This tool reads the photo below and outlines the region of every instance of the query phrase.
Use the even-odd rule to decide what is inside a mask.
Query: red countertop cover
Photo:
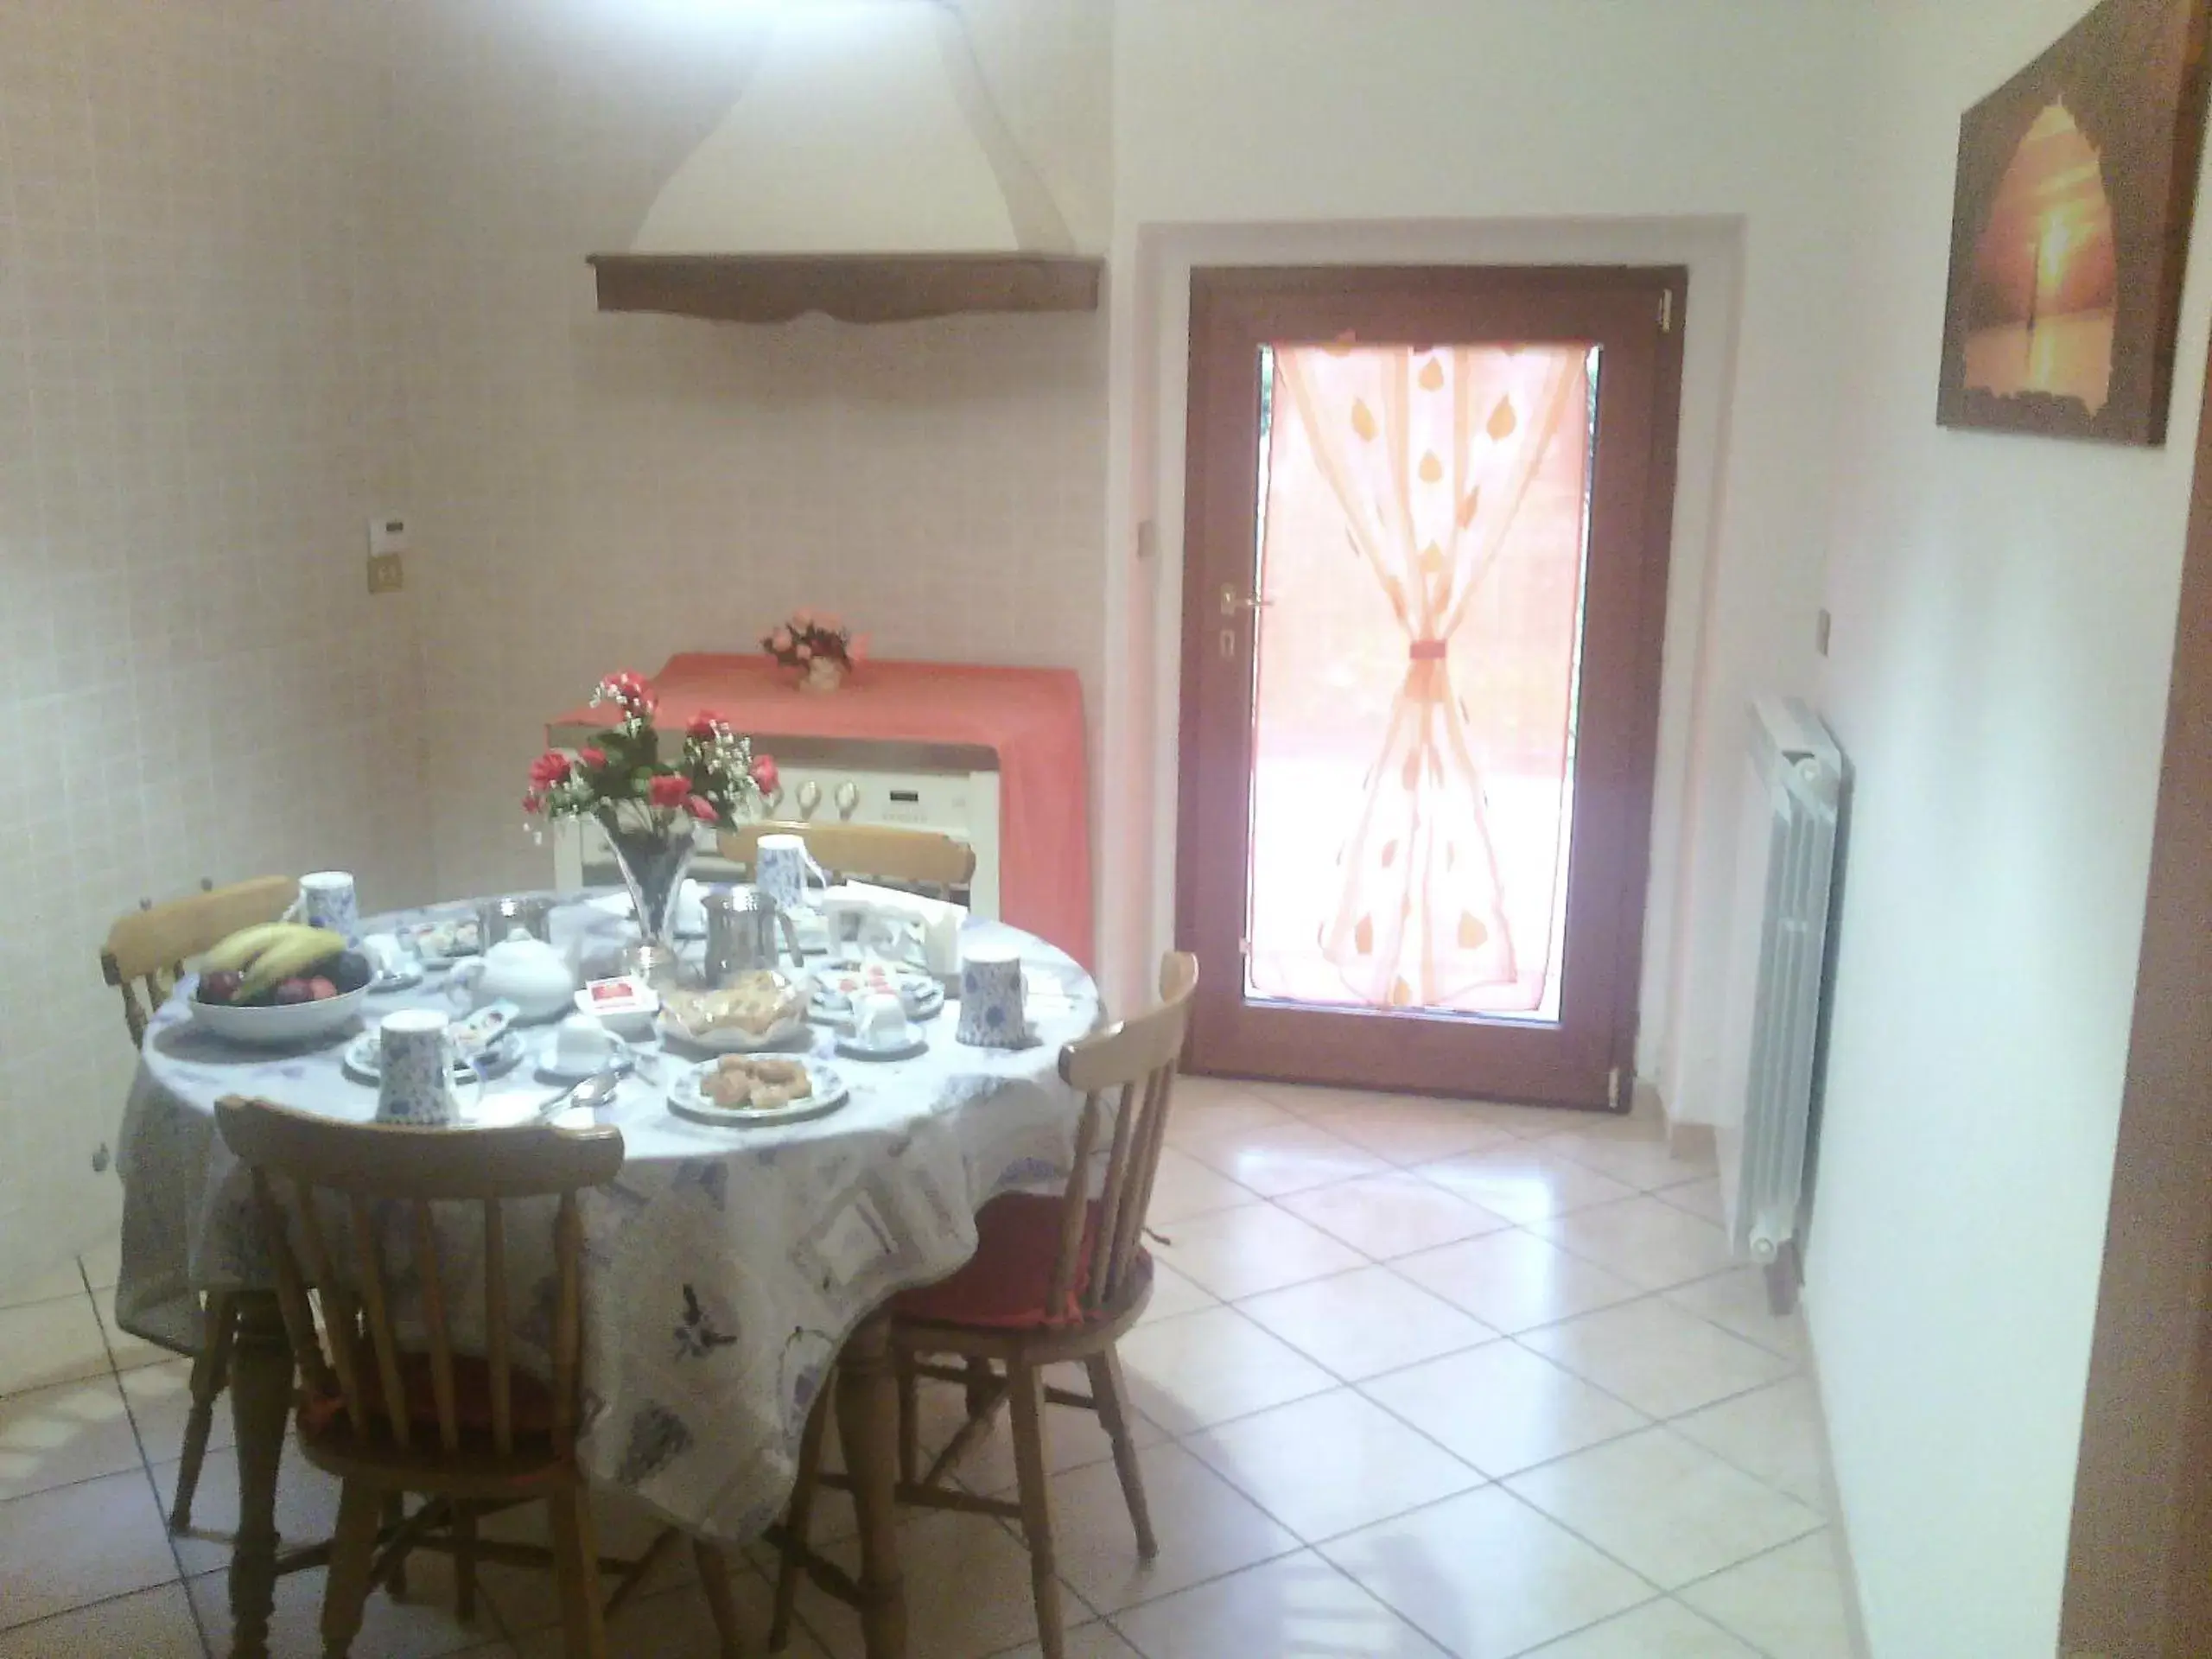
[[[1002,918],[1052,942],[1086,967],[1092,967],[1093,925],[1084,724],[1079,682],[1073,671],[870,660],[834,694],[801,692],[788,672],[757,654],[682,653],[649,677],[661,704],[656,723],[678,728],[703,709],[715,711],[772,754],[778,736],[970,744],[991,748],[998,755],[1001,779],[1000,906]],[[605,723],[601,712],[587,706],[556,716],[555,726]]]

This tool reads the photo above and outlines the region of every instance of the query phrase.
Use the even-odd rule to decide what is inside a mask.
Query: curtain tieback
[[[1447,641],[1439,639],[1419,639],[1409,641],[1408,659],[1416,662],[1440,661],[1446,658]]]

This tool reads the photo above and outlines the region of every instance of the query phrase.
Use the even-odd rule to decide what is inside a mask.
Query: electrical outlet
[[[372,595],[399,592],[404,588],[404,569],[402,555],[395,553],[372,554],[367,560],[367,589]]]
[[[404,516],[391,515],[371,520],[368,531],[368,550],[372,556],[402,554],[410,550],[409,525]]]

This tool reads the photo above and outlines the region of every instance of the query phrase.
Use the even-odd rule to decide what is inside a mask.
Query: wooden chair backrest
[[[317,1395],[339,1395],[357,1436],[375,1434],[378,1404],[391,1442],[405,1450],[414,1442],[392,1315],[392,1281],[383,1259],[377,1207],[396,1204],[411,1206],[411,1255],[419,1280],[440,1447],[451,1453],[461,1446],[454,1347],[447,1310],[454,1299],[440,1259],[432,1202],[467,1202],[481,1206],[484,1321],[493,1450],[505,1456],[514,1452],[514,1400],[504,1200],[558,1197],[551,1233],[556,1278],[551,1345],[554,1443],[563,1452],[574,1442],[581,1356],[582,1236],[577,1192],[611,1180],[624,1162],[624,1137],[611,1125],[575,1131],[536,1123],[467,1131],[337,1122],[261,1101],[232,1096],[218,1103],[218,1125],[226,1144],[249,1169],[289,1337],[302,1376]],[[315,1200],[318,1192],[339,1195],[346,1213],[352,1261],[342,1272]],[[320,1335],[308,1294],[314,1288],[324,1314]],[[373,1396],[366,1386],[372,1363],[378,1383]],[[278,1196],[279,1181],[289,1186],[289,1206]],[[297,1254],[286,1217],[296,1221]]]
[[[1117,1310],[1130,1288],[1164,1139],[1178,1064],[1184,1045],[1199,968],[1195,956],[1178,951],[1163,959],[1158,1005],[1109,1029],[1066,1046],[1059,1058],[1060,1076],[1085,1096],[1047,1306],[1056,1311],[1065,1306],[1077,1280],[1090,1208],[1090,1166],[1110,1116],[1112,1138],[1106,1172],[1097,1200],[1090,1271],[1079,1306],[1086,1317]]]
[[[202,954],[239,929],[277,919],[298,893],[296,879],[270,875],[211,889],[183,899],[145,906],[115,921],[100,957],[104,979],[120,991],[127,1025],[134,1047],[141,1043],[150,1015],[169,995],[187,959]],[[148,1001],[142,1007],[137,994],[142,985]]]
[[[935,831],[887,826],[764,822],[742,825],[719,836],[719,849],[724,858],[753,868],[760,839],[766,834],[796,834],[803,837],[811,855],[837,879],[859,878],[883,884],[918,889],[941,899],[972,880],[976,861],[973,849],[962,840]]]

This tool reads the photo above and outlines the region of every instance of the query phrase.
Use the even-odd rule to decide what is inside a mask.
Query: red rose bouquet
[[[764,791],[776,785],[775,765],[718,715],[702,711],[686,726],[680,739],[664,753],[667,735],[653,723],[658,699],[640,676],[626,671],[606,677],[593,692],[592,706],[611,709],[614,722],[574,757],[550,750],[531,762],[524,810],[550,819],[591,818],[607,836],[633,901],[648,950],[648,967],[661,965],[652,950],[665,946],[671,903],[696,848],[695,830],[699,823],[727,828],[760,813]]]

